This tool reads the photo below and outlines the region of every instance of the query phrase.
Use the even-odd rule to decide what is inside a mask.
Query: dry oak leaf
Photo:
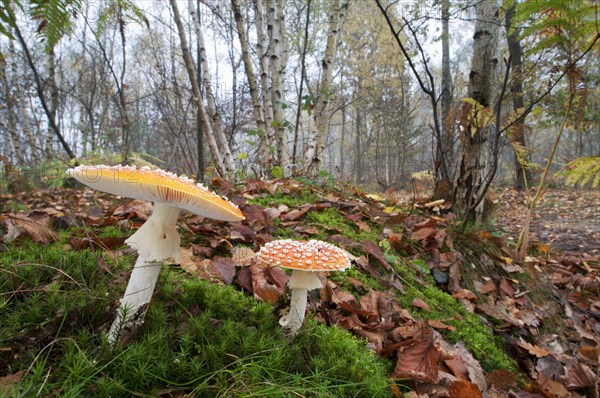
[[[396,367],[392,375],[393,378],[410,378],[419,381],[432,383],[436,383],[438,379],[438,362],[441,356],[438,346],[434,339],[433,330],[420,321],[419,333],[414,335],[409,339],[401,343],[397,353],[397,360]]]
[[[411,240],[419,241],[433,236],[437,233],[437,229],[433,228],[422,228],[412,233],[411,238]]]
[[[538,384],[543,388],[543,390],[555,397],[561,398],[569,396],[570,394],[563,384],[548,378],[545,376],[540,374],[537,380]]]
[[[367,240],[363,240],[361,243],[363,251],[368,255],[371,256],[387,270],[392,272],[392,267],[385,259],[383,251],[378,245],[371,241]]]
[[[450,397],[453,398],[483,398],[483,396],[477,385],[463,380],[455,380],[451,385],[449,389]]]
[[[534,355],[539,358],[549,355],[550,352],[544,348],[530,344],[521,339],[519,343],[518,342],[518,346],[524,349],[530,353],[530,354]]]
[[[204,261],[210,261],[208,266],[208,270],[214,275],[218,276],[221,281],[228,285],[232,283],[235,275],[235,262],[231,259],[226,257],[216,256],[209,260]]]
[[[430,306],[423,300],[420,298],[416,297],[412,300],[411,305],[413,305],[415,307],[419,308],[427,312],[430,312],[431,310]]]
[[[522,327],[524,323],[520,320],[515,318],[513,314],[516,310],[514,307],[514,305],[507,301],[500,301],[494,302],[493,297],[490,296],[487,303],[478,304],[476,308],[487,315],[492,317],[498,320],[504,321],[514,326]]]
[[[245,243],[253,243],[256,238],[256,232],[247,226],[242,224],[231,224],[230,227],[231,230],[230,237],[231,240]]]
[[[250,266],[250,268],[252,279],[252,290],[255,297],[264,301],[271,303],[276,303],[283,291],[283,287],[279,287],[270,277],[269,268],[262,267],[255,264]]]
[[[569,390],[574,390],[592,387],[597,384],[597,377],[591,369],[587,365],[577,363],[567,368],[565,377],[566,381],[566,388]]]
[[[149,215],[152,211],[153,207],[151,203],[146,201],[138,200],[136,199],[118,207],[113,211],[112,216],[120,219],[137,218],[141,220],[147,220]]]
[[[255,252],[251,249],[247,247],[234,247],[232,251],[232,260],[235,262],[236,266],[246,267],[251,265],[257,260]]]
[[[483,369],[480,364],[460,341],[453,345],[449,345],[444,339],[439,340],[441,355],[446,358],[452,358],[452,360],[462,364],[466,368],[469,380],[479,387],[480,391],[487,391],[488,388]],[[454,364],[454,369],[458,369],[458,364]]]
[[[429,320],[427,321],[428,325],[436,329],[444,329],[449,331],[453,331],[457,328],[451,325],[448,325],[438,320],[432,319],[434,320]]]
[[[7,229],[7,233],[1,238],[6,242],[11,242],[24,235],[28,237],[36,243],[49,243],[58,239],[57,235],[47,227],[28,218],[20,216],[7,215],[0,216],[0,223],[5,222]]]

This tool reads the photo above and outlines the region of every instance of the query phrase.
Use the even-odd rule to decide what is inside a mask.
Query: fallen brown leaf
[[[566,380],[566,388],[569,390],[575,390],[582,389],[595,386],[598,382],[598,375],[595,375],[593,371],[587,366],[583,364],[576,363],[571,366],[567,367],[565,378]]]
[[[415,307],[422,309],[427,312],[430,312],[431,310],[430,306],[423,300],[420,298],[416,297],[412,300],[411,305],[413,305]]]
[[[522,340],[518,343],[518,346],[524,349],[530,353],[530,354],[534,355],[539,358],[549,355],[550,352],[546,349],[538,346],[535,346]]]
[[[432,328],[439,329],[453,331],[457,328],[451,325],[448,325],[438,320],[428,320],[427,322],[429,326],[434,327]]]
[[[397,350],[397,360],[396,367],[392,375],[393,378],[411,378],[417,381],[436,383],[438,378],[438,361],[440,358],[440,352],[434,341],[433,330],[422,323],[419,323],[420,327],[418,333],[411,338],[401,343],[401,347]]]
[[[4,222],[7,228],[7,233],[1,238],[6,242],[11,242],[23,236],[25,236],[37,243],[42,243],[47,244],[58,239],[58,236],[51,230],[48,227],[38,223],[33,220],[23,216],[16,216],[8,214],[0,216],[0,223]]]
[[[467,381],[461,380],[457,380],[452,383],[449,389],[450,397],[453,398],[483,398],[482,393],[476,385]]]
[[[426,239],[435,236],[437,229],[433,228],[422,228],[412,233],[411,238],[413,240],[418,241]]]

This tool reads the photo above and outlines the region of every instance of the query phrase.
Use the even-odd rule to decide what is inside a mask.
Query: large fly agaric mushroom
[[[349,256],[347,252],[331,244],[319,240],[297,241],[286,239],[273,241],[264,245],[257,254],[259,260],[269,265],[292,269],[292,274],[287,286],[291,289],[291,301],[289,313],[280,319],[280,323],[291,336],[295,335],[303,323],[307,302],[307,291],[322,287],[321,281],[313,272],[343,271],[350,266]]]
[[[130,166],[79,166],[67,171],[68,175],[95,189],[115,195],[154,202],[153,212],[146,222],[130,237],[125,242],[138,251],[138,256],[116,318],[112,325],[108,335],[108,341],[112,344],[116,341],[122,331],[141,325],[155,286],[163,262],[179,263],[181,259],[180,254],[180,237],[176,229],[177,220],[181,209],[209,218],[226,221],[238,221],[245,219],[240,210],[232,203],[186,177],[179,177],[174,174],[160,170],[153,170],[147,167],[138,168]]]

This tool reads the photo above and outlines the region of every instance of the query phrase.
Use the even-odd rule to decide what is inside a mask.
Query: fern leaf
[[[581,157],[583,158],[578,158],[567,164],[565,168],[556,174],[557,177],[565,177],[565,184],[573,187],[577,186],[584,187],[592,180],[592,187],[597,188],[600,183],[600,157]]]

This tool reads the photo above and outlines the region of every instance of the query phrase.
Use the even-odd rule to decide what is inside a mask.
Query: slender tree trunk
[[[257,78],[254,71],[254,68],[250,53],[248,38],[241,11],[239,0],[231,0],[232,8],[233,12],[242,53],[242,59],[248,83],[250,95],[252,103],[253,114],[257,130],[265,134],[267,130],[263,108],[258,87]],[[261,139],[258,157],[260,162],[264,161],[268,155],[266,140]]]
[[[57,111],[59,104],[59,100],[58,87],[56,83],[56,60],[54,47],[53,46],[49,48],[47,53],[48,57],[48,78],[46,83],[49,93],[49,109],[52,120],[57,121]],[[53,137],[56,135],[50,123],[48,123],[47,130],[45,148],[45,156],[46,160],[50,160],[54,155],[53,144]]]
[[[11,92],[7,75],[7,64],[6,59],[0,48],[0,83],[4,89],[2,95],[6,101],[6,126],[3,120],[0,120],[0,130],[4,130],[7,134],[10,148],[10,151],[14,157],[18,166],[21,167],[25,166],[23,152],[20,143],[20,138],[17,133],[16,129],[15,114],[14,110],[15,104],[15,99]]]
[[[76,156],[67,142],[61,133],[59,128],[56,123],[49,106],[48,106],[45,95],[43,91],[43,86],[38,72],[25,41],[15,21],[13,20],[15,27],[15,32],[17,39],[21,45],[25,54],[29,66],[33,74],[37,93],[39,99],[45,114],[51,127],[66,153],[73,162],[73,166],[79,165],[78,164]]]
[[[441,114],[442,140],[436,143],[438,150],[438,158],[447,165],[446,171],[448,175],[444,175],[438,180],[436,177],[436,190],[435,199],[450,199],[452,194],[451,189],[452,172],[454,163],[454,150],[453,146],[454,136],[454,122],[447,119],[452,105],[453,97],[452,91],[453,86],[450,65],[449,32],[450,4],[450,0],[442,0],[442,70],[441,95]]]
[[[29,147],[31,162],[30,167],[36,166],[37,162],[41,157],[39,151],[39,147],[36,143],[31,124],[30,117],[30,113],[26,106],[25,102],[26,102],[21,80],[17,77],[21,76],[18,69],[17,60],[15,53],[14,43],[11,39],[9,42],[9,52],[13,54],[12,61],[10,64],[10,70],[14,80],[13,86],[15,90],[14,100],[20,117],[23,133],[25,137],[25,141]]]
[[[176,0],[170,0],[171,5],[180,40],[181,49],[185,65],[192,88],[194,97],[194,101],[199,111],[204,128],[205,134],[211,153],[218,174],[225,178],[233,177],[228,175],[227,170],[223,162],[222,157],[212,127],[209,122],[209,117],[203,103],[192,57],[188,46],[184,27],[180,15]]]
[[[361,110],[357,106],[356,113],[355,138],[355,184],[361,184],[363,177],[363,158],[361,138],[362,116]]]
[[[332,95],[333,65],[337,54],[338,40],[341,34],[341,30],[346,18],[348,6],[347,2],[340,0],[332,0],[332,6],[329,18],[327,41],[325,52],[321,65],[322,67],[320,80],[316,92],[314,117],[315,129],[313,133],[313,137],[309,138],[309,146],[307,150],[305,159],[307,164],[307,170],[310,172],[317,172],[320,168],[322,159],[320,158],[326,142],[326,137],[327,127],[331,116],[330,105],[330,99]]]
[[[466,102],[462,110],[470,121],[469,125],[462,127],[460,134],[461,148],[458,173],[455,184],[454,204],[467,220],[474,220],[475,200],[480,195],[484,185],[484,178],[486,143],[490,139],[489,126],[481,127],[478,122],[484,117],[483,113],[486,109],[489,113],[492,103],[493,89],[492,84],[497,62],[496,56],[497,34],[497,14],[498,8],[495,0],[483,0],[476,5],[476,19],[471,70],[469,76],[469,97],[482,107],[479,111],[475,105]]]
[[[130,120],[128,115],[127,102],[125,92],[125,77],[127,64],[126,59],[126,47],[125,26],[125,22],[122,8],[119,6],[118,24],[121,41],[122,63],[121,72],[119,77],[117,91],[118,89],[119,108],[121,120],[121,164],[127,164],[130,147]]]
[[[509,136],[514,148],[515,184],[514,185],[515,189],[522,190],[526,188],[527,184],[531,182],[531,171],[522,165],[528,160],[524,131],[525,117],[524,111],[525,107],[524,103],[522,79],[522,61],[523,53],[519,37],[518,30],[512,26],[512,18],[514,15],[516,4],[516,0],[508,8],[505,14],[505,24],[507,39],[507,43],[512,66],[513,74],[511,91],[513,103],[513,111],[522,114],[516,121]]]
[[[342,106],[342,117],[341,134],[340,139],[339,156],[340,160],[339,161],[339,169],[340,177],[343,181],[344,177],[344,167],[345,163],[344,161],[345,155],[344,157],[344,152],[346,129],[346,116],[347,106],[345,102]]]
[[[285,120],[284,85],[287,63],[287,45],[286,41],[284,16],[283,9],[284,5],[282,0],[271,0],[269,3],[268,18],[269,44],[271,79],[272,83],[271,90],[271,101],[273,105],[273,119],[275,123],[275,140],[277,155],[275,165],[283,166],[287,163],[288,157],[288,152],[286,146],[287,141],[286,136],[287,127],[284,123]]]
[[[270,95],[271,91],[271,83],[269,73],[270,69],[269,39],[264,24],[264,9],[263,0],[253,0],[255,15],[255,24],[257,35],[257,50],[259,59],[260,81],[266,129],[265,133],[263,137],[267,151],[265,160],[267,169],[269,169],[273,166],[275,153],[273,149],[276,144],[275,133],[273,127],[274,116],[273,113],[273,103]]]
[[[220,152],[223,156],[223,163],[226,169],[226,175],[233,176],[235,169],[235,165],[228,141],[226,137],[213,90],[211,76],[207,58],[204,38],[198,17],[197,17],[194,5],[192,0],[188,0],[188,4],[200,48],[200,66],[207,105],[208,113],[212,121],[213,130]]]
[[[197,164],[197,180],[203,182],[205,181],[204,152],[203,131],[203,125],[199,109],[197,109],[196,122],[196,142]],[[201,49],[200,37],[197,34],[197,43],[196,64],[198,69],[196,78],[199,82],[201,78],[201,56],[202,58]],[[198,14],[198,19],[200,19],[200,0],[196,0],[196,10]]]
[[[306,58],[308,42],[310,20],[311,6],[312,2],[311,0],[307,0],[306,13],[306,18],[304,32],[302,52],[300,56],[300,64],[301,68],[299,85],[298,94],[296,116],[294,128],[294,133],[292,155],[292,175],[296,175],[298,171],[297,162],[298,157],[297,157],[300,122],[301,113],[302,111],[303,91],[306,67]]]

